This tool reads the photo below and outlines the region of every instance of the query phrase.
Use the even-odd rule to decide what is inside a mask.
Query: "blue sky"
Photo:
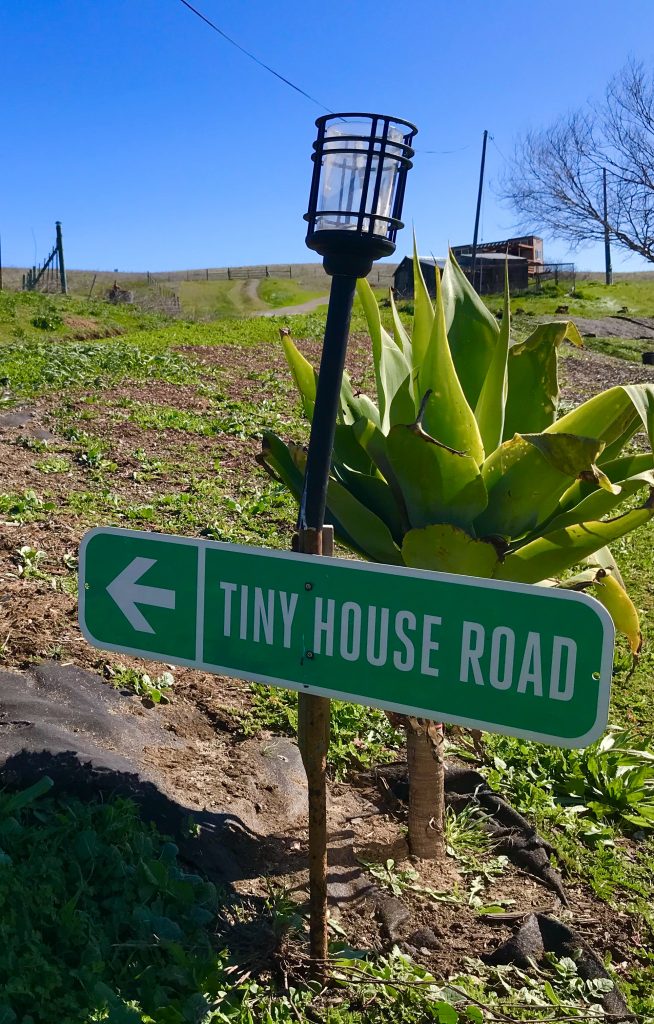
[[[174,0],[5,0],[0,13],[0,82],[2,103],[0,221],[4,264],[27,265],[44,256],[54,240],[54,220],[62,220],[67,263],[72,268],[148,270],[313,260],[303,243],[315,118],[323,111],[255,65]],[[510,235],[516,226],[512,214],[500,205],[492,191],[519,131],[542,125],[569,109],[600,96],[607,80],[631,55],[650,62],[654,53],[654,4],[649,0],[581,0],[553,8],[517,0],[443,2],[439,0],[240,0],[194,0],[194,4],[244,46],[332,109],[375,111],[407,118],[418,124],[417,151],[407,187],[405,222],[415,224],[421,251],[441,255],[448,245],[471,240],[483,129],[491,131],[481,237],[489,241]],[[574,259],[581,269],[601,269],[604,254],[600,246],[571,255],[564,242],[546,239],[545,259]],[[647,264],[614,254],[614,269],[639,270]],[[411,233],[405,229],[398,240],[397,258],[408,250]]]

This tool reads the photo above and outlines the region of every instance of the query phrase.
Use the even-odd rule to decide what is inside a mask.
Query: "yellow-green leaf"
[[[417,425],[407,426],[398,425],[392,428],[386,440],[386,451],[395,478],[402,493],[410,527],[421,527],[435,523],[451,523],[472,531],[472,521],[485,507],[487,499],[486,491],[478,465],[472,457],[449,449],[437,443]]]
[[[340,399],[343,412],[343,421],[347,424],[354,424],[358,419],[363,418],[370,420],[378,427],[380,426],[380,418],[379,411],[370,398],[363,393],[354,394],[348,374],[344,373],[341,385]]]
[[[626,499],[644,488],[654,487],[654,471],[647,470],[621,481],[617,493],[600,488],[590,492],[575,505],[569,507],[551,520],[542,528],[542,532],[546,533],[574,524],[602,518],[615,509]]]
[[[402,547],[402,558],[408,567],[465,575],[490,578],[498,564],[498,555],[494,546],[490,543],[474,539],[461,529],[451,524],[434,524],[421,529],[414,529],[406,533]]]
[[[565,434],[552,435],[544,434],[517,435],[511,440],[505,442],[488,457],[481,470],[488,494],[488,506],[474,523],[479,536],[499,535],[511,539],[517,539],[534,530],[555,512],[560,498],[582,471],[589,471],[602,445],[591,438]]]
[[[594,521],[578,524],[555,531],[528,543],[507,555],[494,574],[496,578],[525,583],[534,583],[552,576],[556,576],[575,565],[613,541],[647,523],[654,515],[654,500],[651,494],[644,506],[607,521]]]
[[[431,299],[425,283],[419,259],[416,240],[414,231],[413,242],[414,307],[413,327],[411,340],[413,367],[418,369],[424,360],[430,338],[434,316],[434,312]]]
[[[379,476],[358,472],[343,466],[335,469],[334,473],[338,480],[357,500],[381,519],[388,527],[394,539],[400,543],[408,524],[403,520],[392,492],[386,480]]]
[[[471,407],[475,409],[498,340],[499,330],[496,320],[488,310],[457,263],[454,255],[450,252],[444,268],[442,286],[447,331],[453,359],[462,388]]]
[[[430,392],[424,408],[423,421],[425,429],[436,440],[454,449],[467,453],[480,465],[484,457],[483,445],[477,422],[464,393],[453,362],[447,334],[439,273],[436,269],[436,306],[432,329],[424,361],[418,369],[418,394],[421,400]]]
[[[392,316],[395,342],[403,352],[409,365],[413,366],[412,355],[412,345],[410,336],[401,321],[393,293],[391,288],[389,292],[389,297]]]
[[[326,523],[333,525],[335,533],[342,542],[363,556],[375,561],[391,564],[401,564],[400,552],[387,525],[372,511],[350,493],[346,487],[330,476],[327,495]],[[287,449],[290,458],[303,480],[306,466],[306,451],[298,446],[290,444]]]
[[[399,391],[407,396],[404,404],[396,408],[401,409],[400,415],[408,415],[410,421],[413,411],[413,400],[409,397],[408,384],[411,369],[402,351],[382,325],[377,300],[367,280],[360,278],[357,282],[357,292],[365,314],[372,342],[373,362],[376,380],[378,403],[382,432],[387,433],[390,426],[390,416],[392,404]]]
[[[507,262],[505,271],[504,305],[498,340],[482,388],[475,410],[475,415],[479,428],[485,451],[490,454],[501,444],[503,436],[506,403],[508,390],[508,377],[507,362],[510,338],[510,306]]]
[[[300,394],[306,417],[311,420],[315,404],[317,381],[317,373],[311,365],[299,351],[289,336],[282,335],[282,344],[286,358],[294,380]]]
[[[509,438],[516,432],[541,432],[554,421],[558,406],[559,392],[557,362],[557,348],[566,339],[577,345],[582,345],[582,338],[573,322],[559,321],[539,325],[525,341],[510,348],[508,359],[508,393],[503,437]],[[574,433],[582,433],[578,430],[570,430]]]
[[[642,644],[642,637],[638,612],[626,591],[610,572],[594,583],[592,589],[594,595],[607,610],[612,617],[616,630],[624,634],[628,639],[632,653],[635,657],[639,654]]]
[[[557,420],[545,429],[547,433],[573,433],[601,440],[606,446],[599,461],[604,468],[606,462],[614,460],[620,452],[616,448],[616,444],[621,445],[642,426],[647,429],[649,422],[649,409],[654,400],[654,385],[648,384],[633,385],[613,387],[595,396]],[[650,435],[650,447],[653,439]]]

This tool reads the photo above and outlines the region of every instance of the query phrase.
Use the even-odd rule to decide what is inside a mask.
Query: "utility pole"
[[[62,294],[67,294],[67,282],[65,269],[61,223],[62,222],[56,221],[56,247],[58,256],[61,290]]]
[[[611,258],[610,237],[608,218],[607,187],[607,173],[606,168],[603,168],[603,207],[604,229],[605,261],[605,285],[612,285],[613,281]]]
[[[474,231],[472,248],[471,265],[471,282],[474,288],[477,251],[478,232],[482,197],[485,162],[488,131],[484,129],[478,193]]]

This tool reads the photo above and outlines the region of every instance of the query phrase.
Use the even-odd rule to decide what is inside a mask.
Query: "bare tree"
[[[500,193],[519,215],[526,230],[542,230],[569,240],[575,246],[604,238],[604,215],[602,189],[602,169],[607,168],[609,231],[617,244],[654,262],[654,74],[641,63],[630,61],[609,83],[602,103],[563,116],[546,129],[529,132],[518,140],[511,169],[501,182]]]

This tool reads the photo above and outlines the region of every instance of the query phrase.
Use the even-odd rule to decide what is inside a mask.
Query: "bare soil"
[[[575,405],[585,401],[602,390],[623,384],[629,384],[654,382],[654,367],[575,348],[561,363],[561,397],[564,402]]]

